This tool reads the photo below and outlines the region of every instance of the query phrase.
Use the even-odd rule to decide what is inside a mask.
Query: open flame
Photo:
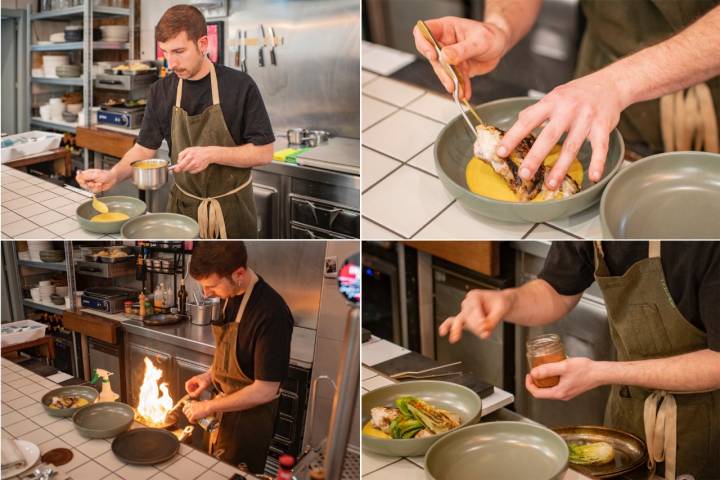
[[[173,400],[169,394],[167,383],[163,383],[158,386],[158,380],[161,378],[163,371],[155,367],[149,358],[145,356],[144,360],[146,368],[142,385],[140,389],[140,398],[137,410],[138,414],[150,423],[161,425],[165,422],[167,414],[172,408],[174,404]]]

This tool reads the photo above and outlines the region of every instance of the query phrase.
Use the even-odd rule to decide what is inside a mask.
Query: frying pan
[[[193,219],[184,215],[172,213],[150,213],[127,220],[123,225],[120,232],[122,237],[126,239],[193,239],[199,237],[199,224]]]
[[[603,194],[600,207],[600,217],[605,238],[675,239],[680,238],[720,238],[720,155],[706,152],[673,152],[649,156],[624,169],[611,181]]]
[[[137,428],[125,432],[117,436],[112,443],[112,451],[121,461],[132,464],[145,465],[151,465],[168,461],[176,455],[179,449],[180,443],[176,435],[164,429],[152,428]]]
[[[363,427],[370,419],[370,412],[373,407],[382,406],[394,406],[395,399],[405,396],[415,396],[433,405],[459,414],[461,418],[460,429],[468,425],[472,425],[480,419],[482,404],[481,398],[473,391],[466,387],[458,384],[440,381],[425,380],[399,383],[379,388],[363,395],[362,400],[362,423]],[[391,456],[414,456],[423,455],[431,445],[449,433],[420,438],[402,439],[390,439],[376,438],[363,434],[362,439],[363,448],[376,454]]]
[[[75,427],[81,435],[90,438],[106,438],[113,437],[129,429],[133,422],[134,418],[133,408],[126,404],[119,402],[101,402],[85,407],[77,411],[72,417]]]
[[[584,142],[578,154],[578,158],[582,164],[585,172],[581,191],[568,198],[538,202],[513,202],[496,200],[473,193],[468,188],[465,175],[467,165],[473,156],[473,140],[462,117],[458,115],[441,131],[434,147],[435,164],[440,180],[448,191],[465,207],[475,213],[502,221],[520,223],[533,222],[542,222],[571,215],[592,206],[600,200],[601,193],[609,181],[620,169],[624,155],[624,144],[620,133],[614,129],[610,136],[607,159],[603,176],[599,182],[594,184],[588,179],[587,170],[589,166],[592,150],[588,141]],[[513,125],[519,112],[538,100],[526,97],[517,97],[497,100],[475,107],[478,113],[487,124],[506,130]]]
[[[436,442],[427,452],[425,459],[426,477],[431,480],[475,480],[479,479],[508,480],[526,479],[541,480],[560,480],[566,472],[569,453],[565,441],[553,431],[535,423],[499,421],[480,424],[453,431]]]
[[[572,427],[561,427],[552,429],[557,433],[567,442],[583,444],[602,441],[608,443],[613,447],[615,454],[614,461],[601,465],[579,465],[569,464],[572,468],[588,476],[595,478],[612,478],[631,471],[645,464],[647,457],[647,451],[645,443],[639,438],[629,433],[607,427],[597,426],[574,426]]]
[[[159,429],[172,430],[176,428],[179,418],[177,411],[170,411],[167,415],[163,424],[151,424],[147,423],[143,417],[138,414],[137,410],[134,409],[135,413],[135,421],[149,428],[155,428]]]
[[[187,315],[177,314],[155,314],[143,318],[143,324],[153,326],[157,326],[172,325],[178,323],[182,321],[188,320],[189,317]]]

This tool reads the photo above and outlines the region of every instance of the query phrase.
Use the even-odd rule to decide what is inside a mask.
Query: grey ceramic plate
[[[618,238],[659,239],[714,239],[720,237],[720,155],[706,152],[673,152],[659,154],[647,157],[622,170],[610,183],[603,194],[600,209],[604,237]]]
[[[629,433],[614,429],[600,426],[576,426],[572,427],[562,427],[552,429],[557,433],[568,443],[584,444],[601,441],[608,443],[613,447],[615,454],[614,461],[601,465],[569,465],[574,469],[588,476],[595,478],[612,478],[631,471],[644,464],[647,458],[647,451],[645,443],[639,438]]]
[[[73,420],[75,427],[81,435],[90,438],[108,438],[116,436],[129,429],[134,419],[134,411],[129,405],[119,402],[102,402],[84,408],[77,411],[73,416]]]
[[[440,179],[449,192],[466,208],[478,214],[507,222],[542,222],[571,215],[592,206],[600,200],[601,193],[611,178],[620,168],[624,154],[624,144],[620,134],[616,129],[610,134],[609,149],[603,176],[597,184],[590,183],[587,173],[591,156],[591,147],[588,141],[584,142],[578,155],[585,171],[584,179],[581,191],[569,198],[542,202],[512,202],[495,200],[474,193],[469,190],[465,178],[466,167],[473,155],[472,151],[473,139],[462,117],[458,115],[441,132],[436,142],[434,151],[436,168]],[[537,101],[527,97],[519,97],[498,100],[480,105],[476,109],[484,121],[505,131],[513,125],[519,112]]]
[[[52,398],[56,396],[80,396],[88,400],[89,405],[93,404],[96,400],[98,396],[98,392],[95,388],[87,386],[68,386],[55,389],[48,392],[41,398],[41,402],[45,410],[49,415],[57,417],[68,417],[74,415],[79,409],[87,407],[60,409],[49,408],[49,404],[52,402]]]
[[[461,428],[476,423],[480,418],[482,406],[482,400],[476,393],[464,386],[448,382],[427,380],[406,382],[385,386],[362,395],[362,423],[363,427],[370,419],[370,411],[373,407],[382,406],[394,406],[395,399],[409,395],[417,397],[431,404],[459,414],[461,418]],[[362,435],[363,449],[382,455],[395,456],[414,456],[423,455],[431,445],[448,433],[423,438],[403,439],[383,439]]]
[[[476,480],[480,478],[503,480],[532,479],[537,480],[557,480],[562,478],[567,470],[568,450],[564,440],[551,430],[537,424],[526,422],[503,422],[489,422],[472,426],[449,433],[430,448],[425,457],[425,467],[426,477],[431,480]]]
[[[128,220],[124,220],[112,222],[91,222],[90,219],[99,213],[92,206],[92,201],[90,200],[78,206],[76,213],[77,221],[84,230],[96,233],[119,233],[122,226]],[[99,200],[108,205],[109,211],[116,212],[125,213],[131,218],[141,215],[146,211],[146,203],[136,198],[124,196],[108,196],[106,197],[99,197]]]
[[[184,215],[172,213],[149,213],[129,220],[121,227],[121,237],[128,239],[194,239],[199,237],[199,224],[193,219]]]
[[[121,434],[112,441],[112,451],[121,461],[132,464],[151,465],[164,462],[169,460],[176,455],[179,449],[179,442],[176,436],[172,433],[166,430],[154,428],[137,428]]]

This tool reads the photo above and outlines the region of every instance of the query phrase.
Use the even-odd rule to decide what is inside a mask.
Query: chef
[[[193,399],[212,386],[220,393],[210,400],[187,403],[182,409],[190,422],[194,423],[203,418],[213,415],[220,420],[219,429],[210,434],[209,454],[233,465],[245,464],[252,473],[262,473],[274,429],[278,405],[279,388],[288,373],[293,317],[283,298],[266,282],[247,266],[247,251],[243,242],[196,242],[188,272],[202,287],[205,296],[219,297],[224,300],[222,319],[212,326],[216,349],[210,370],[187,380],[184,387]]]
[[[170,194],[167,210],[189,216],[199,221],[201,238],[257,238],[257,230],[251,171],[252,167],[271,163],[274,137],[268,116],[257,86],[247,74],[210,61],[207,56],[208,42],[206,21],[200,10],[188,5],[176,5],[167,10],[156,26],[155,36],[172,72],[151,86],[140,132],[136,143],[111,170],[91,169],[77,173],[77,182],[94,193],[107,190],[116,184],[132,176],[132,161],[154,158],[163,140],[167,140],[174,169],[175,185]]]
[[[486,340],[500,320],[526,326],[543,326],[559,320],[577,305],[585,289],[596,281],[602,291],[608,315],[609,331],[617,352],[617,361],[596,361],[586,358],[571,358],[534,367],[525,380],[526,388],[535,398],[567,400],[602,385],[612,385],[605,413],[605,422],[608,426],[632,433],[647,442],[651,465],[664,460],[665,479],[672,479],[681,474],[691,474],[697,479],[720,479],[720,327],[720,242],[656,242],[554,242],[539,277],[517,288],[495,291],[473,290],[467,294],[457,315],[449,318],[439,327],[440,336],[448,335],[451,343],[457,342],[465,329]],[[533,380],[559,375],[559,384],[549,388],[538,388]]]
[[[516,123],[508,130],[496,152],[499,157],[507,157],[523,139],[536,128],[547,123],[520,167],[519,174],[524,179],[530,179],[562,136],[567,133],[559,159],[545,182],[549,189],[557,189],[585,139],[593,146],[588,179],[598,182],[604,170],[610,132],[618,125],[627,145],[646,151],[698,150],[702,141],[705,150],[718,152],[718,113],[720,109],[720,58],[716,49],[720,41],[720,7],[717,0],[701,1],[671,1],[639,0],[627,1],[581,0],[586,26],[579,53],[575,80],[555,88],[540,101],[522,111]],[[468,99],[471,94],[470,77],[486,74],[494,70],[504,55],[530,31],[540,12],[543,0],[486,0],[484,22],[454,17],[446,17],[427,21],[428,26],[443,48],[442,55],[448,63],[457,65],[466,80],[461,92]],[[452,83],[438,62],[435,51],[416,28],[414,34],[417,49],[430,60],[436,73],[448,91],[454,90]]]

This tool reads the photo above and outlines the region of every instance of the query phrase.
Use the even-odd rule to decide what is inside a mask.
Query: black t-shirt
[[[267,283],[260,277],[253,290],[238,328],[237,351],[238,362],[243,372],[250,378],[264,381],[281,382],[287,378],[290,356],[291,339],[294,321],[289,308],[282,297]],[[229,298],[225,311],[224,321],[231,322],[235,320],[244,294]]]
[[[720,351],[720,242],[661,242],[661,259],[666,281],[671,295],[678,309],[688,321],[701,330],[707,333],[708,347],[715,351]],[[592,242],[572,242],[565,241],[553,243],[539,278],[546,280],[561,295],[574,295],[582,292],[594,282],[594,247]],[[624,241],[602,243],[606,263],[611,275],[621,276],[635,263],[648,257],[648,242]]]
[[[249,144],[262,145],[272,143],[275,139],[267,112],[258,88],[250,76],[237,70],[216,63],[215,68],[217,73],[220,104],[227,127],[237,145]],[[160,147],[164,138],[171,150],[171,126],[172,110],[176,100],[178,77],[174,74],[170,74],[151,85],[145,112],[137,142],[146,148],[155,149]],[[211,79],[209,73],[200,80],[184,80],[181,102],[181,106],[190,116],[199,114],[212,105]]]

